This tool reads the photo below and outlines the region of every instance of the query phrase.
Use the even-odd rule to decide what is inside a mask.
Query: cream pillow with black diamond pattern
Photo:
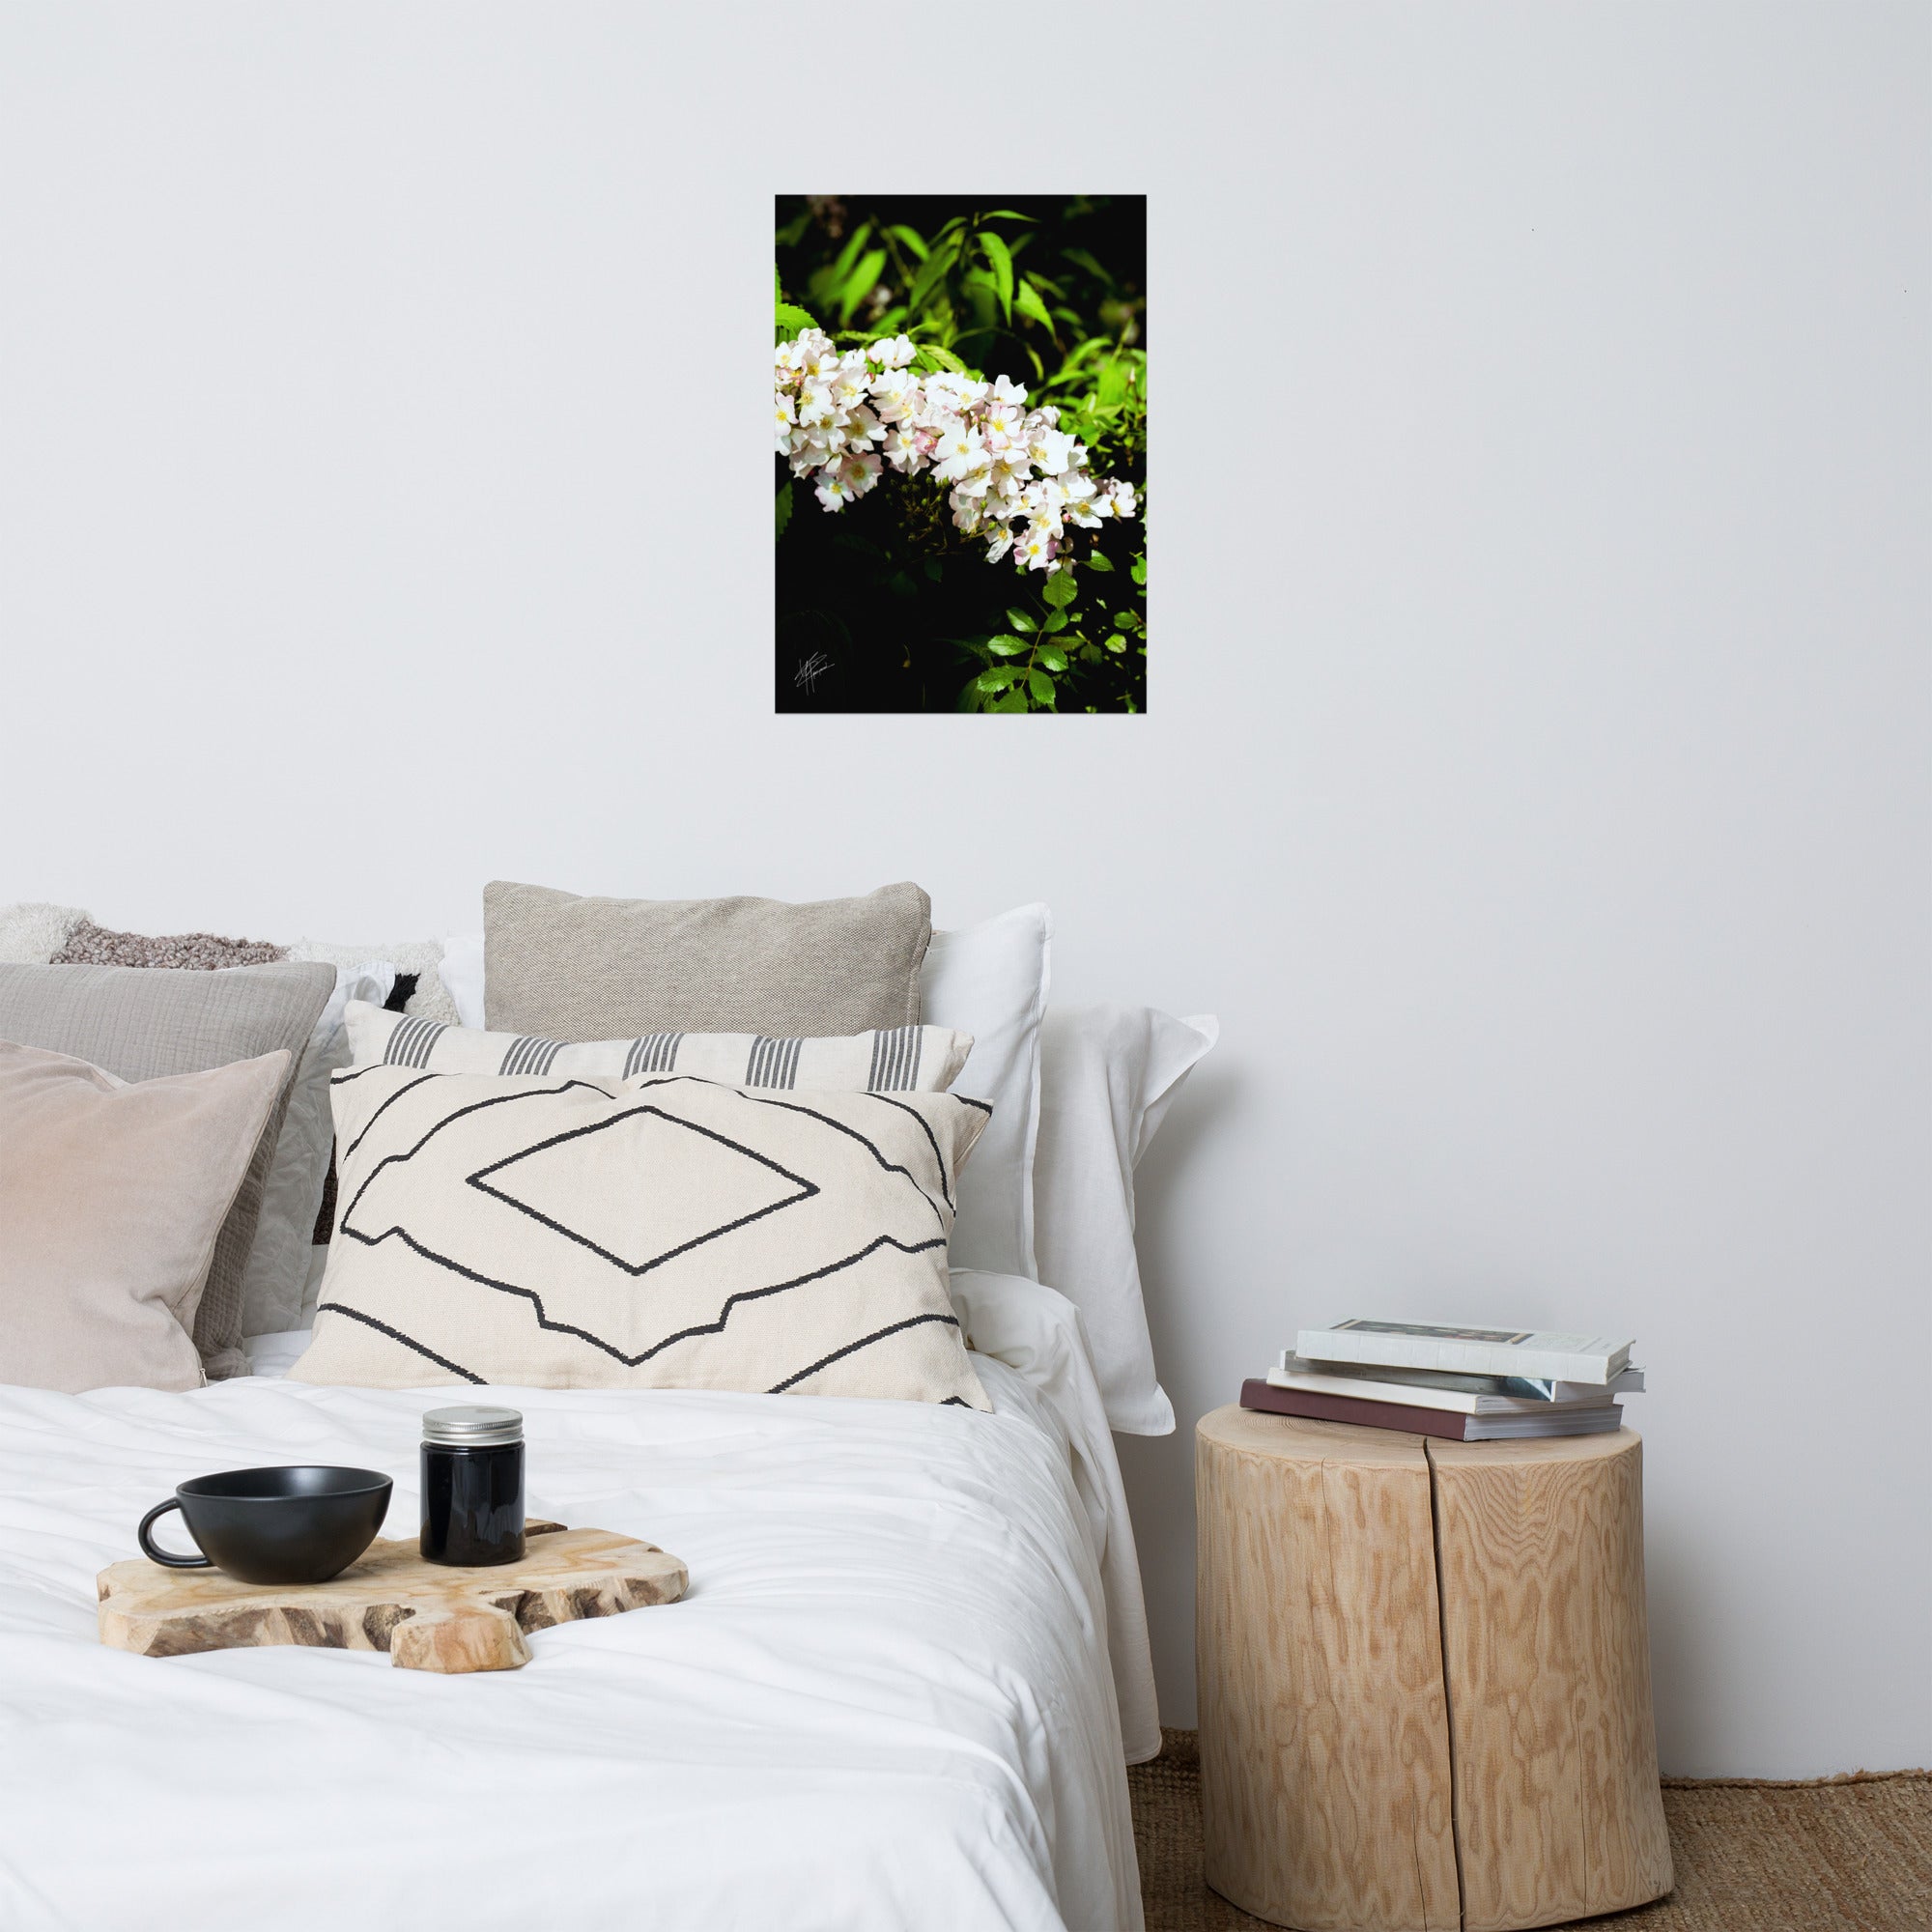
[[[779,1092],[671,1074],[607,1079],[445,1074],[384,1063],[335,1074],[330,1093],[341,1165],[339,1224],[320,1293],[314,1339],[289,1375],[308,1383],[409,1388],[459,1381],[550,1387],[674,1387],[874,1397],[989,1407],[949,1299],[947,1259],[959,1169],[988,1118],[984,1105],[941,1093]]]

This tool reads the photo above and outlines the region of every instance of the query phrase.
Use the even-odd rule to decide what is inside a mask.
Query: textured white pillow
[[[337,967],[335,988],[317,1020],[297,1073],[264,1189],[260,1218],[243,1272],[242,1328],[243,1338],[288,1330],[301,1321],[303,1291],[310,1261],[312,1237],[328,1174],[332,1131],[328,1092],[329,1074],[351,1063],[351,1044],[345,1026],[345,1011],[351,1001],[381,1002],[390,996],[396,969],[383,961],[353,968]]]
[[[25,902],[0,906],[0,963],[47,964],[64,949],[75,926],[92,923],[92,916],[85,910],[41,902]]]
[[[1134,1170],[1187,1074],[1218,1040],[1218,1021],[1209,1015],[1179,1020],[1152,1009],[1096,1006],[1051,1010],[1042,1029],[1041,1106],[1035,1180],[1038,1277],[1079,1306],[1111,1427],[1125,1434],[1163,1435],[1174,1429],[1174,1410],[1156,1376],[1135,1249]]]
[[[1035,1247],[1034,1168],[1040,1101],[1040,1028],[1050,982],[1051,917],[1045,904],[1023,905],[963,930],[934,930],[922,972],[922,1019],[973,1036],[973,1051],[953,1085],[956,1093],[988,1101],[994,1113],[960,1184],[959,1211],[952,1247],[954,1265],[1038,1279]]]
[[[984,1110],[947,1094],[771,1093],[672,1075],[624,1081],[423,1074],[408,1066],[379,1065],[337,1074],[331,1086],[342,1202],[311,1345],[289,1374],[295,1381],[406,1388],[457,1381],[600,1388],[677,1387],[895,1398],[988,1408],[948,1294],[946,1263],[958,1168],[984,1124]]]

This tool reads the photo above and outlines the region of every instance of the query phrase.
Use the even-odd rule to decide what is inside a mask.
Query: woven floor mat
[[[1663,1787],[1676,1876],[1674,1892],[1649,1907],[1577,1922],[1592,1932],[1905,1932],[1932,1928],[1932,1772],[1813,1782],[1679,1781]],[[1148,1932],[1231,1932],[1266,1926],[1209,1891],[1203,1879],[1197,1734],[1169,1730],[1159,1758],[1128,1772]]]

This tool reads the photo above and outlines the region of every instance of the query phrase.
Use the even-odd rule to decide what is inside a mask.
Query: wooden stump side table
[[[1673,1879],[1656,1764],[1643,1581],[1640,1439],[1633,1433],[1530,1442],[1469,1444],[1223,1407],[1197,1426],[1198,1581],[1197,1646],[1206,1870],[1210,1886],[1249,1913],[1307,1932],[1507,1932],[1635,1906],[1667,1892]]]

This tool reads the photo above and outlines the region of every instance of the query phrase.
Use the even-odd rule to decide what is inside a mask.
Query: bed
[[[498,882],[485,891],[486,932],[443,948],[268,947],[96,931],[71,959],[41,906],[0,910],[0,1932],[566,1926],[1134,1930],[1143,1923],[1124,1770],[1160,1747],[1140,1580],[1110,1430],[1166,1431],[1133,1249],[1133,1163],[1213,1027],[1131,1009],[1048,1011],[1050,916],[1037,904],[935,935],[916,886],[815,904],[593,900]],[[396,1669],[384,1655],[289,1646],[140,1658],[98,1642],[96,1576],[134,1552],[134,1525],[186,1477],[267,1463],[379,1467],[395,1480],[386,1533],[414,1535],[421,1416],[475,1384],[524,1412],[531,1515],[655,1542],[690,1566],[681,1601],[541,1632],[524,1669],[454,1678]]]
[[[1105,1417],[1073,1306],[1031,1281],[958,1271],[952,1283],[992,1413],[917,1403],[680,1391],[503,1390],[526,1415],[532,1513],[646,1538],[687,1560],[693,1585],[682,1603],[544,1632],[523,1671],[452,1679],[396,1670],[380,1655],[264,1648],[155,1661],[97,1643],[94,1576],[131,1551],[133,1523],[185,1473],[297,1459],[382,1467],[397,1482],[387,1533],[409,1535],[415,1521],[417,1417],[450,1392],[310,1386],[279,1379],[294,1349],[257,1342],[254,1374],[190,1392],[0,1390],[0,1922],[13,1932],[84,1928],[532,1927],[626,1922],[671,1928],[1135,1929],[1143,1923],[1123,1766],[1158,1747],[1137,1569]]]

